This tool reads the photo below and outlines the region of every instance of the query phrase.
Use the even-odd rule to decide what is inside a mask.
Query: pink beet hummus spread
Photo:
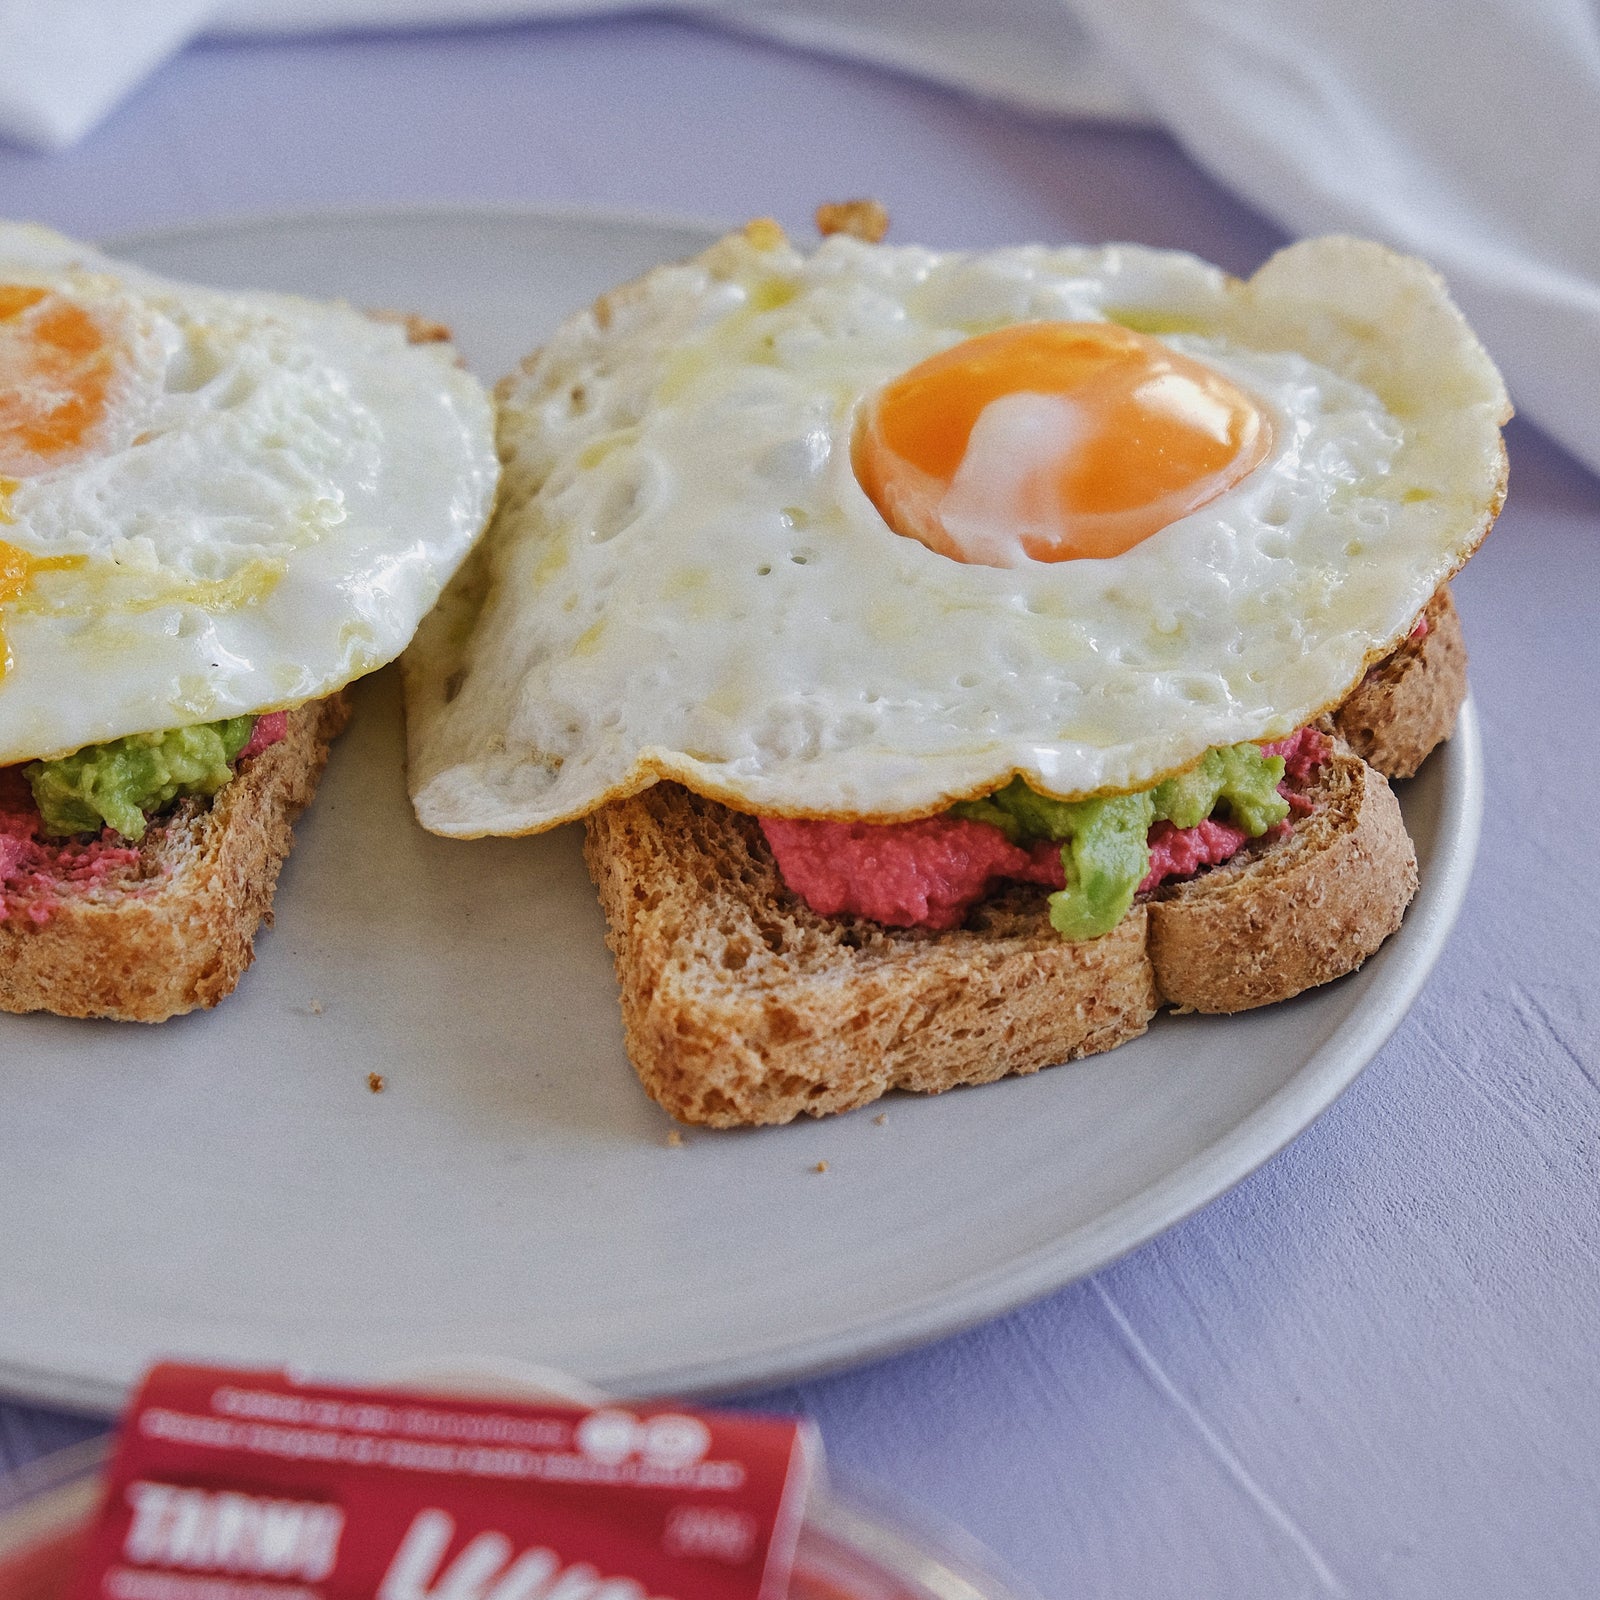
[[[947,929],[960,925],[969,909],[998,880],[1023,881],[1058,889],[1064,885],[1059,845],[1043,842],[1029,849],[1011,844],[1000,829],[989,823],[948,816],[938,816],[906,823],[885,825],[851,822],[763,818],[760,823],[787,886],[820,915],[853,913],[890,926]]]
[[[258,717],[250,738],[236,759],[240,762],[246,761],[285,738],[287,734],[288,712],[278,711],[264,714]]]
[[[16,917],[41,927],[48,923],[68,897],[97,889],[116,876],[134,871],[140,865],[140,850],[124,843],[117,832],[107,827],[98,836],[57,839],[44,837],[31,789],[20,767],[0,768],[0,925]],[[278,712],[261,715],[237,760],[243,762],[286,737],[287,713]]]
[[[1025,882],[1059,890],[1064,884],[1060,844],[1044,841],[1027,848],[1013,844],[991,823],[944,815],[898,824],[764,818],[759,822],[786,885],[819,915],[856,914],[891,927],[954,928],[998,882]],[[1203,867],[1227,861],[1250,837],[1231,823],[1211,817],[1188,829],[1157,821],[1149,833],[1150,869],[1139,887],[1146,894],[1168,879],[1191,876]],[[1312,804],[1299,789],[1328,755],[1329,739],[1309,726],[1283,740],[1261,745],[1265,754],[1285,759],[1285,776],[1280,788],[1294,813],[1304,814]],[[1270,839],[1287,835],[1293,824],[1285,820],[1267,832]]]
[[[113,875],[138,866],[139,850],[122,844],[119,836],[107,829],[96,839],[49,840],[39,835],[40,820],[28,785],[18,768],[0,770],[0,924],[18,915],[41,927],[52,918],[63,896],[95,889]]]

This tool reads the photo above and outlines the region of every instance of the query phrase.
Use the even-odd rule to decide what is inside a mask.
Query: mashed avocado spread
[[[146,830],[147,816],[181,797],[215,795],[233,776],[232,764],[249,742],[257,719],[249,715],[162,732],[132,735],[88,747],[56,760],[32,762],[25,769],[47,836],[63,836],[98,831],[107,823],[127,840],[139,841]]]
[[[1094,938],[1113,929],[1129,909],[1151,861],[1146,837],[1154,823],[1165,820],[1180,828],[1194,827],[1224,804],[1232,823],[1254,838],[1288,816],[1289,805],[1276,789],[1286,770],[1282,756],[1266,756],[1256,744],[1246,743],[1210,750],[1196,766],[1141,793],[1063,802],[1037,794],[1018,777],[986,799],[957,803],[952,814],[998,826],[1012,843],[1025,846],[1042,840],[1061,841],[1065,887],[1049,896],[1051,925],[1070,941]]]

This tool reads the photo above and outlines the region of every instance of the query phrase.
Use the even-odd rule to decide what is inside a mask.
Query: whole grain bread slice
[[[137,861],[92,886],[71,886],[40,923],[19,912],[0,922],[0,1010],[157,1023],[187,1011],[213,1006],[232,991],[252,959],[255,932],[269,920],[277,876],[291,846],[293,821],[311,800],[328,757],[329,745],[349,718],[342,693],[291,710],[284,738],[241,763],[234,779],[209,801],[188,800],[152,823],[139,847]]]
[[[1417,884],[1415,854],[1384,771],[1408,776],[1450,731],[1465,691],[1465,650],[1448,588],[1427,606],[1428,631],[1403,643],[1323,725],[1340,737],[1307,793],[1316,807],[1285,840],[1257,842],[1228,863],[1162,889],[1102,939],[1073,945],[1050,930],[1043,891],[1019,887],[977,908],[964,928],[942,933],[885,929],[864,919],[819,917],[785,888],[756,821],[666,782],[602,808],[586,821],[585,855],[607,917],[620,985],[627,1050],[647,1091],[679,1120],[724,1128],[855,1108],[894,1087],[936,1092],[1105,1051],[1143,1032],[1159,1006],[1223,1013],[1267,1005],[1355,969],[1398,927]]]
[[[720,1127],[788,1121],[801,1112],[821,1115],[859,1106],[896,1087],[929,1091],[991,1080],[1111,1048],[1143,1032],[1159,1004],[1145,940],[1146,911],[1137,907],[1112,934],[1086,944],[1064,942],[1049,926],[1043,894],[1020,890],[983,905],[966,928],[943,933],[888,929],[863,919],[820,917],[784,888],[757,821],[667,782],[609,805],[587,819],[585,854],[607,917],[620,984],[627,1050],[647,1091],[680,1121]]]
[[[1334,712],[1334,725],[1356,753],[1388,778],[1412,777],[1432,750],[1450,735],[1467,692],[1467,655],[1459,617],[1448,586],[1441,586],[1425,609],[1426,631],[1407,639],[1369,674]]]
[[[1395,797],[1384,777],[1340,742],[1306,791],[1316,809],[1296,822],[1288,839],[1257,841],[1224,863],[1157,890],[1150,904],[1148,951],[1163,1000],[1180,1009],[1227,1014],[1274,1003],[1357,969],[1399,926],[1418,883],[1415,854]]]
[[[1027,1072],[1112,1048],[1142,1033],[1160,1005],[1228,1012],[1265,1004],[1354,969],[1396,928],[1417,884],[1414,854],[1386,780],[1341,744],[1305,791],[1317,809],[1284,841],[1264,842],[1133,909],[1111,933],[1079,944],[1061,939],[1050,927],[1044,890],[1020,887],[979,906],[963,928],[945,932],[889,929],[857,917],[821,917],[785,888],[757,821],[667,782],[606,806],[587,819],[585,853],[607,920],[619,980],[627,1051],[646,1090],[678,1120],[717,1127],[778,1122],[854,1108],[896,1087],[931,1092]]]

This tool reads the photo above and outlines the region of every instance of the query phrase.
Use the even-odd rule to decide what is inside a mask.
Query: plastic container
[[[993,1561],[970,1541],[948,1529],[930,1531],[927,1521],[866,1487],[827,1485],[812,1494],[803,1529],[788,1600],[1037,1600],[1027,1588],[997,1575]],[[0,1600],[57,1600],[66,1587],[76,1559],[79,1536],[96,1510],[110,1440],[95,1439],[49,1455],[0,1481]]]
[[[0,1600],[54,1600],[65,1588],[76,1561],[79,1537],[99,1503],[101,1475],[108,1459],[109,1437],[93,1439],[50,1454],[0,1479]]]
[[[831,1487],[813,1495],[802,1531],[789,1600],[1038,1600],[1033,1591],[1014,1578],[1001,1578],[993,1558],[968,1537],[946,1528],[932,1530],[928,1519],[857,1483],[841,1490]]]

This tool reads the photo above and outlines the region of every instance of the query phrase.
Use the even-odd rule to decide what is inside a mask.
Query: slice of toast
[[[151,824],[137,851],[137,863],[115,870],[97,885],[63,884],[45,920],[36,923],[21,906],[0,925],[0,1011],[48,1011],[67,1016],[155,1022],[202,1007],[210,1007],[230,993],[252,960],[254,935],[263,920],[270,922],[275,881],[292,844],[291,825],[314,795],[332,740],[348,721],[348,707],[341,693],[292,710],[284,738],[240,764],[237,774],[212,800],[187,800]]]
[[[1225,1014],[1274,1003],[1354,970],[1397,929],[1418,884],[1415,854],[1396,799],[1384,777],[1341,742],[1305,790],[1317,809],[1297,820],[1288,839],[1255,842],[1224,863],[1157,889],[1149,905],[1149,953],[1163,1001],[1181,1009]]]
[[[114,872],[92,887],[64,885],[45,920],[35,922],[23,908],[0,924],[0,1011],[153,1022],[214,1005],[231,993],[253,959],[255,933],[263,921],[270,925],[277,877],[292,845],[292,824],[315,795],[333,741],[349,721],[349,704],[342,691],[290,711],[285,738],[240,764],[235,778],[210,801],[186,800],[149,826],[135,864]],[[368,311],[371,319],[399,326],[412,345],[446,342],[453,336],[448,326],[412,313],[381,309]]]
[[[1317,807],[1286,840],[1250,846],[1231,862],[1160,891],[1099,940],[1065,941],[1050,926],[1044,890],[1020,886],[978,906],[963,928],[941,933],[886,928],[859,917],[821,917],[785,888],[757,821],[667,782],[605,807],[588,819],[585,852],[607,919],[620,983],[627,1050],[647,1091],[680,1121],[720,1127],[780,1121],[854,1108],[896,1087],[931,1092],[1025,1072],[1112,1048],[1143,1032],[1160,1004],[1210,1011],[1236,1011],[1280,1000],[1357,967],[1397,927],[1416,886],[1416,859],[1384,777],[1340,744],[1305,791]]]
[[[931,1091],[988,1080],[1111,1048],[1143,1032],[1158,1005],[1141,906],[1101,940],[1072,944],[1051,930],[1042,892],[1020,889],[981,905],[967,927],[943,933],[885,928],[863,919],[821,917],[785,889],[756,820],[666,782],[609,805],[587,819],[585,854],[609,923],[619,979],[628,1052],[648,1092],[681,1121],[718,1126],[786,1122],[802,1111],[820,1115],[861,1105],[896,1087]]]
[[[1429,628],[1380,665],[1325,725],[1337,735],[1333,751],[1305,792],[1316,807],[1284,840],[1255,842],[1229,862],[1160,889],[1104,938],[1074,945],[1050,929],[1044,890],[1018,887],[976,907],[965,927],[945,933],[889,929],[860,918],[820,917],[785,888],[756,820],[664,782],[587,818],[585,855],[610,927],[628,1053],[648,1093],[681,1121],[719,1127],[779,1122],[858,1107],[894,1087],[932,1091],[999,1078],[1109,1049],[1143,1032],[1159,1006],[1224,1013],[1270,1004],[1355,969],[1397,929],[1417,886],[1415,854],[1384,770],[1407,776],[1450,730],[1465,689],[1465,650],[1447,589],[1428,605]]]
[[[1467,655],[1459,618],[1448,586],[1441,586],[1423,612],[1428,626],[1421,637],[1411,636],[1373,670],[1334,712],[1334,725],[1355,752],[1388,778],[1413,776],[1427,756],[1452,730],[1467,690]]]

